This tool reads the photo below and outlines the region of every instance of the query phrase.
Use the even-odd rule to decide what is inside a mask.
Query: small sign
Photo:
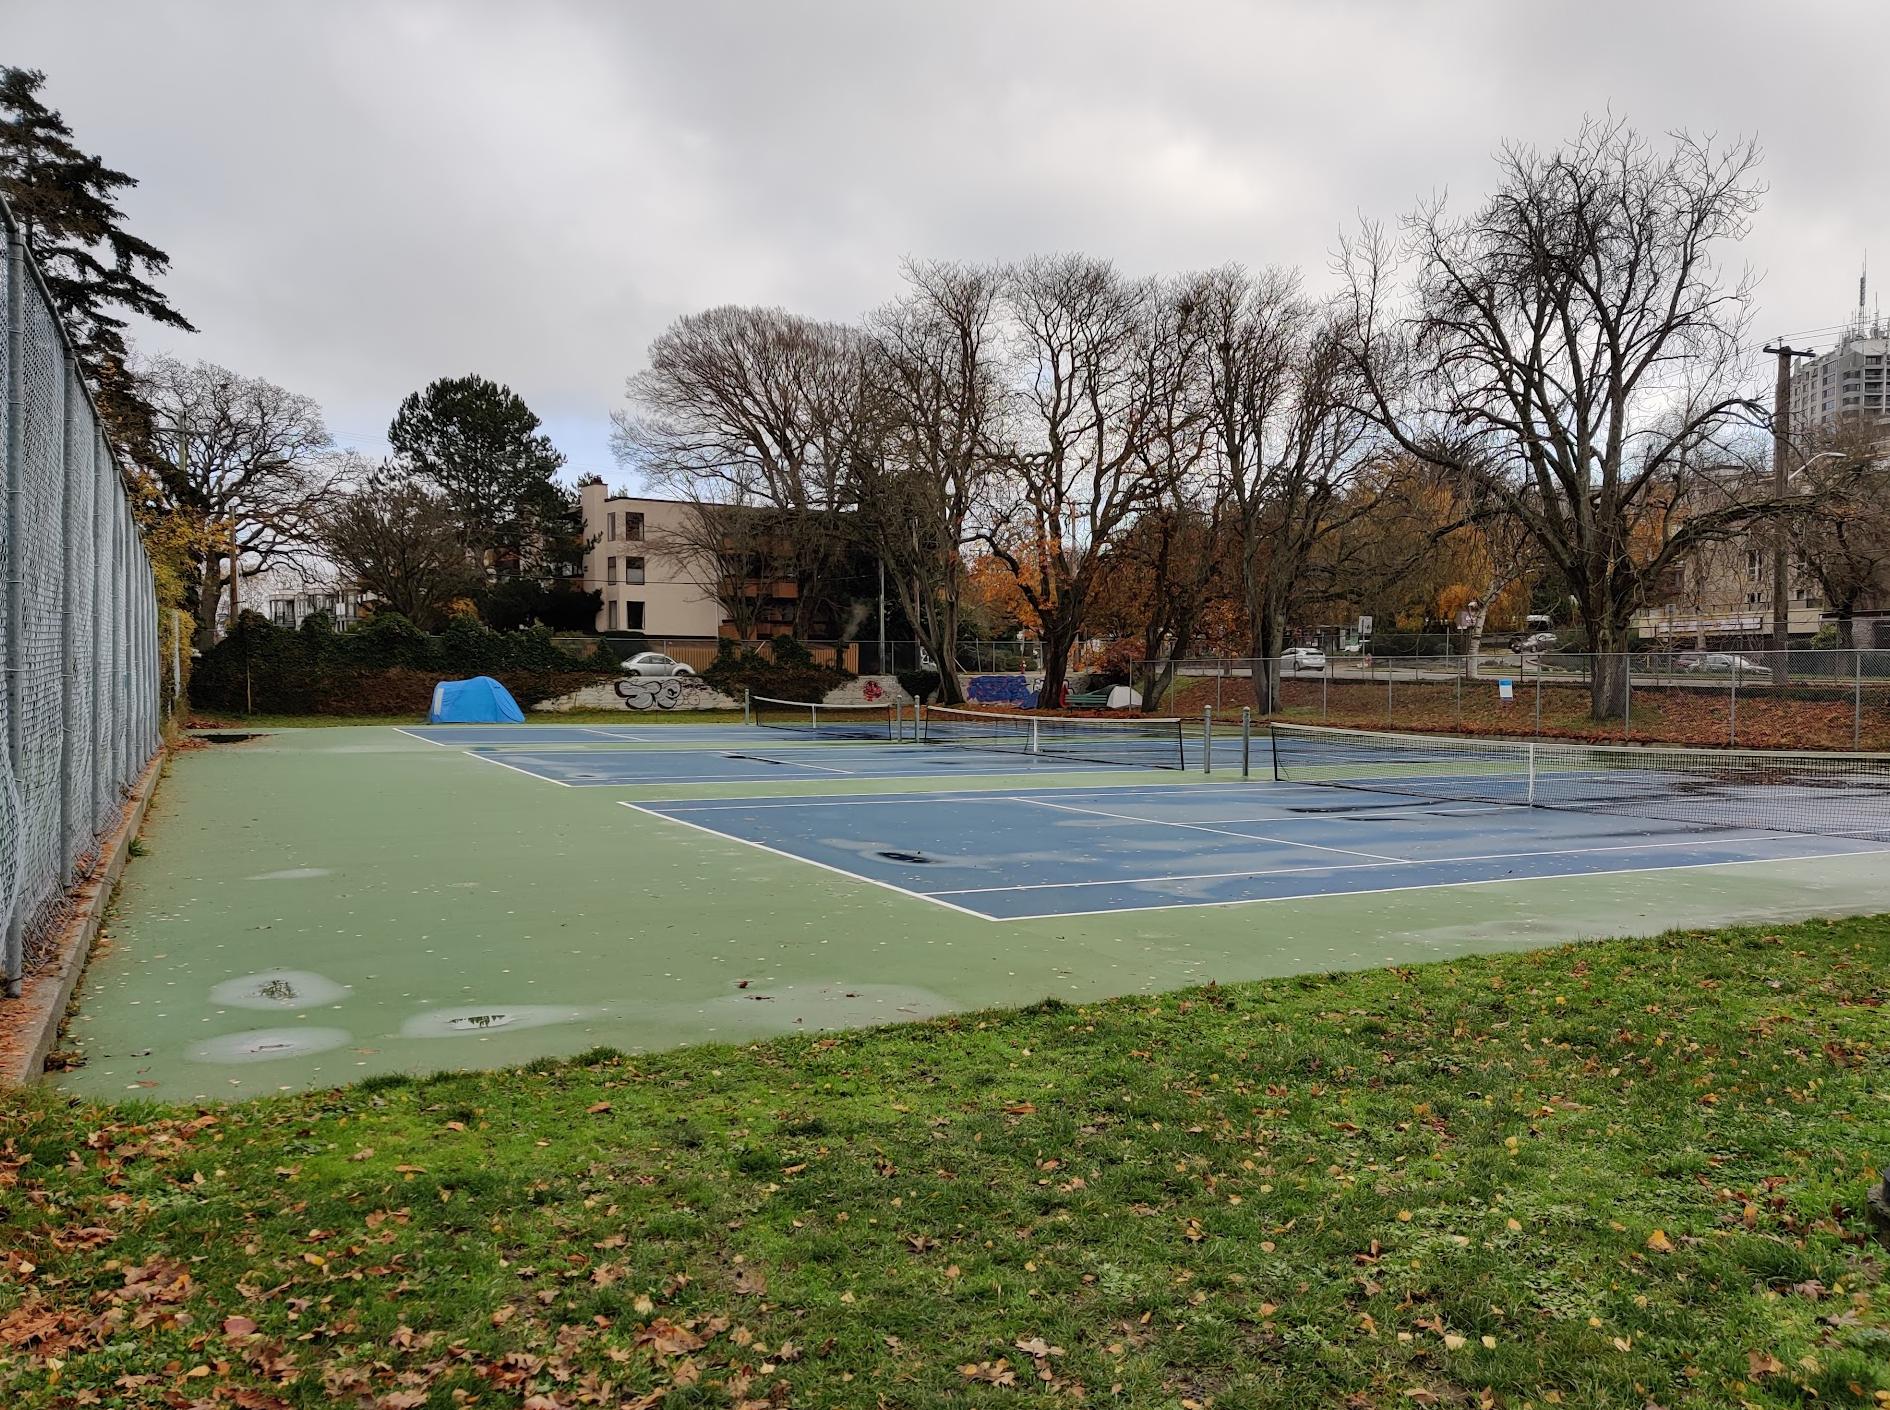
[[[1513,680],[1508,678],[1500,678],[1498,682],[1499,690],[1499,702],[1513,702],[1514,698]]]
[[[1369,615],[1360,615],[1358,619],[1358,635],[1362,638],[1370,638],[1373,631],[1373,617]]]

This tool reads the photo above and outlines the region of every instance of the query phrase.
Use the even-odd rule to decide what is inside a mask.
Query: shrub
[[[754,644],[724,639],[718,643],[716,660],[701,672],[702,680],[731,698],[740,699],[744,691],[776,699],[822,701],[830,691],[854,678],[844,671],[813,664],[811,654],[797,641],[784,651],[774,644],[764,657]],[[805,664],[787,664],[799,660]]]
[[[895,673],[897,681],[912,699],[920,703],[929,703],[939,690],[943,680],[938,671],[932,670],[906,670]]]

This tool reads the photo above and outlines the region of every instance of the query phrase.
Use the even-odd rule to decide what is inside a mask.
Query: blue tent
[[[511,695],[499,681],[486,675],[464,680],[439,682],[434,689],[428,723],[524,723],[524,716]]]

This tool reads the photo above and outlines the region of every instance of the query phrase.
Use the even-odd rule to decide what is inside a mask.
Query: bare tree
[[[197,646],[203,650],[213,643],[219,597],[236,572],[239,601],[241,580],[305,556],[312,547],[317,519],[344,465],[328,453],[330,442],[318,404],[259,378],[244,377],[207,362],[191,364],[160,356],[139,369],[140,388],[153,410],[154,443],[165,467],[162,489],[171,511],[194,523],[192,555],[198,578],[194,607]]]
[[[856,331],[771,309],[725,306],[680,318],[653,343],[647,368],[628,381],[631,408],[614,414],[613,446],[619,458],[694,506],[690,551],[702,569],[717,569],[732,558],[705,538],[719,527],[736,528],[760,556],[756,577],[742,589],[762,593],[777,576],[794,582],[794,628],[804,637],[823,600],[824,587],[845,549],[850,492],[844,451],[858,403],[859,351]]]
[[[1296,274],[1274,268],[1256,275],[1232,265],[1198,277],[1190,306],[1202,333],[1216,470],[1237,539],[1240,583],[1252,659],[1267,663],[1255,694],[1265,709],[1275,699],[1287,624],[1295,608],[1335,588],[1337,554],[1319,552],[1373,506],[1370,497],[1351,493],[1383,449],[1371,420],[1352,401],[1355,373],[1324,313],[1301,294]]]
[[[323,556],[338,570],[339,581],[366,591],[372,598],[428,631],[444,625],[451,602],[476,592],[486,580],[465,549],[462,521],[448,497],[397,465],[368,466],[351,456],[347,487],[334,495],[316,522],[314,539]]]
[[[1001,291],[1014,364],[1005,389],[1003,427],[992,449],[1001,471],[989,481],[980,539],[1010,570],[1039,622],[1046,669],[1040,699],[1057,700],[1107,545],[1158,492],[1158,481],[1148,473],[1147,447],[1158,382],[1186,375],[1158,349],[1151,321],[1157,291],[1151,283],[1126,281],[1109,263],[1076,254],[1032,259],[1008,271]]]
[[[996,424],[1000,351],[995,343],[1000,272],[983,267],[911,262],[906,265],[907,295],[869,318],[870,349],[851,467],[864,537],[880,561],[919,642],[941,666],[940,701],[952,705],[964,699],[957,675],[952,669],[968,569],[964,549],[975,537],[973,515],[994,466],[989,451]]]
[[[1346,345],[1360,373],[1365,406],[1408,452],[1478,485],[1485,499],[1523,522],[1548,563],[1568,581],[1597,664],[1590,703],[1597,718],[1618,715],[1625,706],[1629,620],[1670,566],[1703,543],[1737,534],[1780,508],[1738,471],[1737,438],[1762,414],[1743,389],[1748,372],[1743,349],[1752,280],[1726,280],[1715,258],[1719,246],[1742,237],[1759,198],[1756,144],[1720,148],[1682,133],[1661,153],[1620,120],[1585,122],[1574,139],[1553,152],[1517,145],[1502,150],[1499,189],[1467,218],[1452,217],[1441,198],[1424,204],[1403,223],[1413,275],[1406,302],[1393,303],[1394,258],[1386,237],[1370,226],[1340,250],[1346,284]],[[1711,502],[1692,491],[1703,480],[1715,483]]]
[[[1794,517],[1791,523],[1792,543],[1802,568],[1820,587],[1829,614],[1835,619],[1840,647],[1854,647],[1854,620],[1859,607],[1890,593],[1890,455],[1876,428],[1852,424],[1819,439],[1799,475],[1799,487],[1818,504],[1815,512]]]

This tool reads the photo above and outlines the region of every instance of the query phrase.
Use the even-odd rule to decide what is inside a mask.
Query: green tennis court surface
[[[940,798],[1064,789],[1112,793],[1129,806],[1085,804],[1152,829],[1136,849],[1154,859],[1226,826],[1177,820],[1179,805],[1227,811],[1229,788],[1250,788],[1259,806],[1280,786],[1198,774],[945,750],[880,769],[856,766],[887,753],[880,745],[787,742],[725,725],[638,731],[658,738],[558,737],[607,763],[594,787],[556,786],[567,761],[493,768],[504,742],[374,727],[292,731],[178,755],[144,830],[146,853],[127,870],[107,949],[93,961],[70,1032],[86,1063],[58,1080],[97,1097],[215,1098],[348,1081],[377,1072],[496,1066],[608,1044],[630,1050],[889,1021],[1053,996],[1072,1001],[1205,982],[1402,963],[1583,937],[1882,909],[1884,854],[1875,848],[1807,845],[1668,866],[1297,894],[1189,905],[951,909],[820,858],[859,827],[853,815],[922,819]],[[819,797],[789,854],[743,833],[678,825],[681,804]],[[1007,859],[1027,859],[1058,885],[1060,847],[1069,851],[1068,880],[1081,884],[1098,858],[1046,810],[1041,836],[1003,838]],[[796,749],[828,770],[747,767],[696,772],[707,757],[787,758]],[[1247,845],[1214,836],[1223,853]],[[1007,828],[1025,815],[1006,804]]]

